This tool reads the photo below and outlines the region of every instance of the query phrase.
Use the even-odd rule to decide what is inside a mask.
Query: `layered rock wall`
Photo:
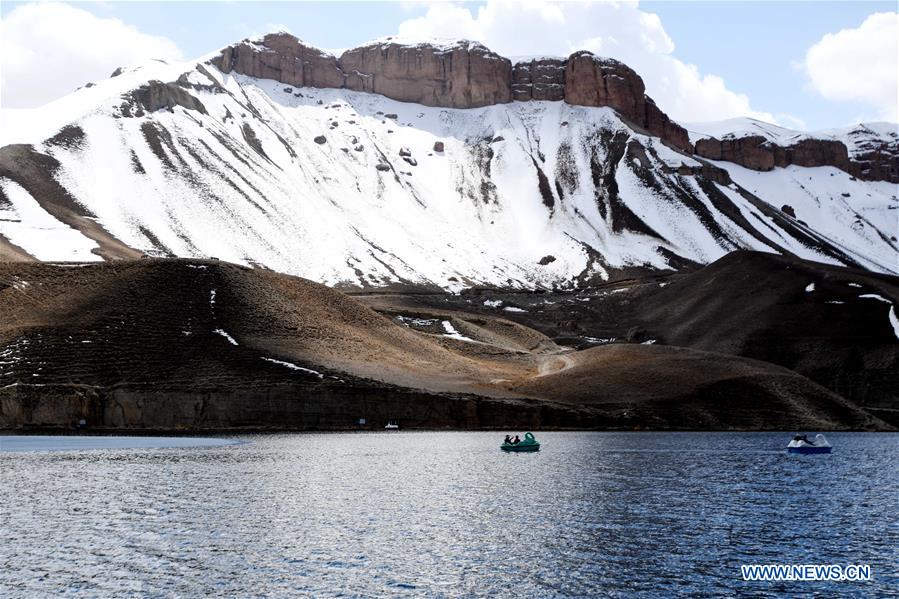
[[[610,106],[631,122],[647,130],[652,134],[687,152],[693,152],[686,129],[675,123],[660,109],[652,99],[645,95],[645,86],[643,80],[633,69],[616,60],[598,57],[587,51],[580,51],[571,55],[567,61],[565,77],[565,99],[569,104],[589,106]]]
[[[308,45],[288,33],[272,33],[257,41],[246,40],[228,47],[210,61],[224,73],[235,72],[257,78],[272,79],[296,87],[342,88],[379,94],[395,100],[449,108],[472,108],[518,101],[564,101],[572,105],[610,107],[635,126],[688,153],[715,160],[730,161],[755,170],[766,171],[778,166],[834,166],[860,178],[899,182],[899,152],[894,148],[872,148],[850,157],[846,145],[836,140],[806,138],[784,147],[758,136],[719,139],[708,137],[691,144],[687,131],[669,118],[645,92],[644,80],[632,69],[619,61],[598,57],[587,51],[576,52],[567,58],[536,58],[513,63],[478,43],[465,41],[444,45],[433,43],[407,44],[389,39],[345,51],[339,58]],[[167,97],[161,102],[147,102],[164,105],[182,103]]]
[[[513,100],[520,101],[540,100],[545,101],[561,101],[565,99],[566,59],[550,58],[540,58],[516,63],[513,67],[511,91]]]
[[[425,44],[411,46],[388,42],[351,49],[343,53],[337,63],[344,74],[344,87],[354,90],[375,93],[400,101],[417,103],[428,106],[439,106],[457,108],[470,108],[510,102],[512,67],[509,60],[492,52],[482,45],[471,42],[461,42],[447,47]]]
[[[722,160],[736,163],[754,170],[765,171],[773,169],[775,165],[775,161],[773,148],[764,137],[756,135],[719,140],[715,138],[704,138],[695,142],[695,154],[713,160]]]
[[[864,180],[881,180],[899,184],[899,148],[884,145],[883,147],[870,151],[857,154],[850,159],[849,171],[852,175]]]
[[[732,162],[753,170],[768,171],[776,167],[786,167],[792,165],[806,167],[831,166],[852,174],[860,178],[899,182],[898,169],[887,161],[867,164],[850,159],[846,145],[837,140],[806,138],[786,146],[776,144],[759,135],[749,135],[742,137],[718,139],[711,137],[697,140],[695,144],[696,155],[713,160],[722,160]],[[879,157],[885,154],[875,154]]]
[[[379,94],[395,100],[448,108],[473,108],[517,101],[565,101],[569,104],[613,108],[629,121],[683,150],[693,152],[686,131],[669,119],[645,93],[645,85],[637,73],[619,61],[600,58],[587,51],[577,52],[567,59],[553,58],[532,59],[515,64],[478,43],[462,41],[447,45],[421,43],[412,45],[389,40],[347,50],[338,58],[305,44],[289,33],[267,34],[261,41],[244,41],[224,49],[212,62],[225,74],[234,72],[258,78],[267,78],[298,87],[341,88]]]
[[[263,79],[273,79],[286,84],[300,87],[339,88],[344,86],[344,75],[338,67],[336,57],[311,46],[305,45],[292,35],[285,33],[274,33],[265,36],[261,44],[252,42],[246,40],[226,48],[212,62],[224,73],[234,72]]]

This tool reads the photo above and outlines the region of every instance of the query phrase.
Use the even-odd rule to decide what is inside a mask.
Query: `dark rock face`
[[[624,117],[642,126],[645,120],[645,85],[637,73],[622,63],[611,59],[600,58],[587,51],[581,51],[571,55],[567,61],[565,77],[566,82],[565,99],[570,104],[589,106],[608,106],[617,110]]]
[[[864,126],[860,126],[849,133],[849,137],[854,141],[854,147],[850,159],[850,173],[860,179],[888,181],[894,183],[899,183],[899,130],[894,130],[884,138],[872,134],[870,130]]]
[[[255,380],[236,388],[176,386],[163,389],[152,389],[137,385],[83,388],[75,392],[68,388],[48,391],[32,387],[14,387],[0,391],[0,428],[21,430],[76,429],[79,421],[84,420],[89,430],[190,431],[257,430],[382,430],[385,423],[399,418],[405,428],[457,428],[462,429],[503,428],[603,428],[615,424],[614,420],[588,408],[515,400],[498,400],[470,395],[419,392],[385,385],[306,385],[295,383],[273,383]],[[366,425],[357,424],[361,415],[366,419]]]
[[[855,155],[849,163],[849,172],[854,176],[866,180],[881,180],[899,184],[899,149],[895,146],[891,147],[884,145],[884,146],[871,151]]]
[[[700,166],[689,166],[683,163],[675,169],[668,166],[663,172],[677,172],[678,175],[685,176],[700,176],[723,185],[728,185],[732,183],[729,173],[726,170],[706,162],[702,162]]]
[[[627,120],[681,150],[715,160],[727,160],[755,170],[767,171],[777,166],[834,166],[863,179],[899,182],[899,147],[895,144],[871,144],[850,158],[845,145],[835,140],[805,139],[784,147],[766,141],[762,136],[698,140],[695,151],[684,128],[671,120],[645,92],[644,80],[632,69],[619,61],[598,57],[587,51],[576,52],[566,59],[540,58],[514,64],[478,43],[463,41],[447,46],[425,43],[410,45],[387,40],[348,50],[338,58],[308,45],[288,33],[272,33],[255,43],[248,40],[227,47],[211,62],[224,73],[237,72],[248,76],[275,80],[295,87],[340,88],[379,94],[395,100],[449,108],[472,108],[517,101],[565,101],[571,105],[612,107]],[[206,112],[197,99],[172,84],[153,82],[133,92],[134,102],[148,112],[177,105]],[[137,111],[123,109],[126,117]]]
[[[180,106],[189,110],[194,110],[207,115],[206,107],[195,97],[181,87],[174,83],[164,83],[157,80],[153,80],[125,95],[123,103],[120,108],[122,115],[126,117],[137,116],[143,116],[144,112],[154,112],[161,109],[166,109],[170,111],[176,106]]]
[[[225,73],[235,72],[258,78],[273,79],[283,83],[300,87],[335,88],[343,87],[344,76],[337,65],[337,58],[305,44],[292,35],[285,33],[273,33],[265,36],[261,45],[246,41],[227,47],[211,62]]]
[[[571,55],[567,62],[565,76],[565,99],[569,104],[589,106],[609,106],[618,111],[623,117],[682,150],[692,153],[693,149],[689,141],[688,133],[684,128],[670,120],[668,116],[660,110],[653,100],[645,95],[645,86],[642,79],[633,69],[615,60],[597,57],[586,50]]]
[[[794,165],[806,167],[825,166],[832,166],[851,173],[848,151],[844,143],[833,140],[807,138],[785,147],[773,143],[758,135],[751,135],[742,137],[718,139],[710,137],[698,140],[695,145],[695,153],[700,156],[714,160],[723,160],[736,163],[753,170],[768,171],[776,167],[784,167]]]
[[[761,171],[768,171],[774,168],[775,161],[773,148],[763,136],[747,136],[743,137],[720,140],[714,138],[707,138],[698,140],[695,145],[695,154],[713,160],[723,160],[736,163],[751,169]]]
[[[451,108],[473,108],[517,101],[565,101],[575,105],[612,107],[628,120],[681,149],[692,153],[686,130],[670,120],[645,93],[644,83],[637,73],[619,61],[598,58],[588,51],[578,52],[567,59],[543,58],[518,63],[513,67],[510,61],[478,43],[462,41],[450,46],[423,43],[412,45],[386,41],[347,50],[337,59],[284,33],[266,35],[260,43],[246,41],[227,47],[211,62],[225,73],[236,72],[253,77],[273,79],[297,87],[342,88],[378,94],[395,100]]]
[[[775,165],[782,167],[793,165],[806,167],[823,166],[832,166],[848,172],[849,168],[848,150],[843,143],[835,140],[811,139],[804,139],[796,143],[784,148],[773,144]]]
[[[647,96],[646,99],[646,110],[644,127],[654,135],[689,153],[693,153],[693,147],[690,142],[688,133],[686,129],[671,120],[665,113],[661,111],[653,100]]]
[[[565,99],[565,87],[566,59],[543,58],[517,63],[513,66],[512,79],[512,98],[517,101],[541,100],[548,101],[561,101]]]
[[[475,42],[461,42],[448,48],[429,44],[405,45],[388,41],[352,49],[343,53],[339,60],[340,69],[345,73],[345,88],[380,94],[395,100],[418,103],[428,106],[440,106],[456,108],[470,108],[511,102],[511,62]]]

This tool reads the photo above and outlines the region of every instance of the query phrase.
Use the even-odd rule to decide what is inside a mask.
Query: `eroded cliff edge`
[[[578,51],[566,58],[544,57],[521,60],[515,63],[475,41],[409,43],[390,37],[344,51],[339,57],[314,47],[283,31],[254,40],[244,40],[225,48],[210,62],[226,74],[233,72],[256,78],[271,79],[297,87],[338,88],[379,94],[395,100],[429,106],[466,109],[526,100],[563,101],[576,106],[612,107],[629,122],[685,152],[710,159],[730,161],[750,169],[763,171],[793,165],[806,167],[833,166],[861,179],[899,182],[899,152],[889,144],[878,144],[861,152],[850,152],[840,140],[806,138],[784,145],[754,135],[723,140],[710,136],[697,140],[694,148],[686,129],[669,118],[645,92],[644,81],[633,69],[614,59],[599,57],[588,51]]]
[[[539,100],[565,101],[572,105],[612,107],[628,120],[682,150],[693,153],[686,129],[675,123],[646,95],[643,79],[627,65],[582,50],[565,59],[538,59],[515,64],[477,42],[427,43],[408,44],[389,38],[344,51],[339,58],[313,47],[286,33],[270,33],[258,41],[245,40],[224,49],[211,63],[225,73],[234,72],[253,77],[273,79],[289,85],[325,88],[342,88],[379,94],[395,100],[449,108],[473,108],[516,101]]]

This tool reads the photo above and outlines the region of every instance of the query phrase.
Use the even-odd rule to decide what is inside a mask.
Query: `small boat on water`
[[[510,452],[535,452],[540,450],[540,444],[531,432],[527,432],[524,439],[517,443],[510,443],[504,442],[500,447],[503,451]]]
[[[385,430],[399,430],[399,426],[395,420],[390,420],[386,426],[385,425]]]
[[[817,434],[813,441],[808,439],[806,435],[797,435],[788,443],[787,450],[788,453],[803,454],[828,454],[832,452],[832,447],[823,434]]]

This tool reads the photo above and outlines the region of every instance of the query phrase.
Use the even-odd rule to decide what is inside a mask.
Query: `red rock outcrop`
[[[895,143],[857,143],[851,155],[839,140],[807,138],[783,147],[757,135],[699,139],[694,150],[685,129],[670,119],[645,92],[644,81],[634,70],[619,61],[598,57],[587,51],[576,52],[566,59],[538,58],[514,64],[477,42],[461,41],[447,45],[432,43],[408,44],[389,39],[345,51],[339,58],[306,44],[287,33],[271,33],[258,40],[246,40],[228,47],[210,62],[226,73],[235,72],[254,77],[274,80],[297,87],[342,88],[379,94],[395,100],[449,108],[473,108],[515,101],[565,101],[571,105],[611,107],[632,124],[682,150],[710,159],[730,161],[761,172],[780,166],[834,166],[860,178],[899,183],[899,146]],[[192,104],[189,98],[175,97],[166,90],[154,88],[142,91],[134,103],[153,107]]]
[[[698,140],[695,144],[695,154],[713,160],[722,160],[736,163],[753,170],[768,171],[774,168],[775,162],[773,147],[762,135],[752,135],[735,138],[726,138],[722,140],[715,138],[706,138]]]
[[[855,154],[850,160],[849,169],[850,174],[864,180],[881,180],[899,184],[899,148],[884,146],[884,147],[869,151]]]
[[[679,148],[689,153],[693,153],[693,147],[690,142],[688,133],[686,129],[678,124],[672,121],[665,113],[661,111],[653,100],[647,96],[645,103],[645,116],[644,127],[651,133]]]
[[[600,58],[587,51],[574,53],[567,59],[536,59],[515,64],[475,42],[463,41],[448,45],[426,43],[406,44],[389,39],[348,50],[338,58],[303,43],[289,33],[268,34],[260,41],[247,40],[224,49],[212,62],[225,73],[236,72],[258,78],[267,78],[298,87],[343,88],[379,94],[400,101],[452,108],[472,108],[520,100],[566,101],[570,104],[588,106],[608,106],[619,112],[625,119],[685,151],[693,152],[686,130],[669,119],[645,93],[645,85],[637,73],[617,60]]]
[[[547,58],[541,58],[516,63],[513,67],[512,76],[512,98],[517,101],[541,100],[546,101],[561,101],[565,99],[565,77],[567,60],[563,59]]]
[[[775,165],[781,167],[792,165],[807,167],[824,166],[832,166],[848,172],[849,168],[849,159],[847,147],[841,141],[821,139],[807,138],[785,147],[773,145]]]
[[[615,109],[623,116],[641,126],[645,120],[645,85],[637,73],[619,61],[598,57],[586,50],[571,55],[567,62],[565,77],[566,82],[565,99],[570,104],[588,106],[607,106]]]
[[[341,55],[338,63],[345,76],[345,88],[380,94],[399,101],[419,103],[428,106],[439,106],[457,108],[470,108],[511,102],[512,63],[478,43],[463,41],[447,46],[428,44],[407,45],[389,40],[348,50]]]
[[[809,138],[802,139],[788,146],[782,146],[774,143],[759,135],[750,135],[741,137],[726,137],[720,140],[712,137],[697,140],[695,144],[695,154],[708,159],[729,161],[753,170],[766,171],[779,167],[794,165],[805,167],[832,166],[851,173],[849,156],[845,144],[836,140]]]
[[[631,68],[616,60],[598,57],[587,51],[573,53],[568,59],[565,74],[565,101],[570,104],[589,106],[608,106],[616,110],[626,119],[679,148],[692,153],[693,149],[686,130],[672,121],[665,113],[661,111],[652,99],[645,95],[645,86],[641,77]]]
[[[288,33],[272,33],[264,36],[260,44],[246,40],[226,48],[212,62],[224,73],[235,72],[256,78],[273,79],[283,83],[300,87],[341,88],[344,84],[344,75],[338,67],[336,58],[314,47],[307,45]]]
[[[871,127],[866,125],[859,125],[846,133],[846,138],[850,146],[850,173],[858,178],[872,180],[882,180],[894,183],[899,183],[899,127],[887,125],[879,132],[880,126]]]

